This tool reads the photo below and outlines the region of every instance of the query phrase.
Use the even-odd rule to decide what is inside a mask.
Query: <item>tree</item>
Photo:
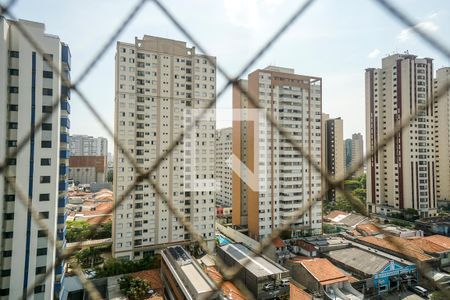
[[[366,189],[364,188],[358,188],[352,191],[352,195],[356,197],[364,203],[366,202]]]
[[[354,210],[353,207],[352,203],[347,199],[346,198],[341,196],[337,196],[336,199],[334,206],[334,209],[343,211],[350,212]]]
[[[121,292],[127,296],[129,300],[142,300],[147,298],[148,292],[151,287],[148,283],[147,281],[137,278],[132,277],[128,275],[124,275],[126,276],[121,277],[118,281]]]
[[[84,268],[92,268],[102,263],[103,259],[100,255],[100,251],[94,247],[91,247],[83,249],[76,254],[75,257],[77,260],[78,264],[79,264]]]
[[[113,182],[113,170],[108,170],[107,173],[107,181],[111,183]]]
[[[83,241],[89,239],[90,233],[90,224],[83,220],[79,221],[67,221],[67,225],[66,238],[67,242],[76,242]]]
[[[151,269],[155,269],[160,267],[160,256],[144,256],[144,258],[140,260],[136,260],[130,261],[120,258],[112,258],[105,261],[102,267],[96,267],[96,278],[99,278],[113,276],[141,271]]]

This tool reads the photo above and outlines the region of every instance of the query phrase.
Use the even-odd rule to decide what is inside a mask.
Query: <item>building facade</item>
[[[356,165],[363,159],[364,155],[363,149],[364,145],[363,138],[362,134],[358,133],[354,133],[356,134],[352,134],[352,146],[351,150],[352,152],[351,161],[351,165],[352,167]],[[364,167],[362,167],[356,171],[354,175],[354,177],[359,177],[363,175],[364,173]]]
[[[31,132],[30,140],[14,158],[10,158],[4,171],[0,173],[0,199],[2,205],[0,219],[2,235],[0,239],[1,256],[0,299],[18,299],[23,297],[26,290],[34,285],[35,281],[46,273],[46,269],[51,268],[55,262],[56,253],[64,248],[65,222],[66,216],[64,212],[67,187],[68,136],[70,125],[69,117],[70,109],[69,101],[70,95],[68,88],[46,62],[51,60],[54,65],[68,76],[70,72],[70,52],[68,46],[60,41],[57,36],[46,34],[44,24],[24,20],[12,21],[0,17],[0,103],[0,138],[4,143],[0,150],[0,161],[4,160],[7,154],[15,150],[18,144]],[[59,292],[63,278],[63,265],[55,268],[41,285],[36,286],[29,299],[53,299]],[[46,53],[43,58],[17,29],[19,22]],[[28,209],[32,207],[37,212],[49,231],[42,228],[35,222]],[[23,191],[28,198],[28,208],[23,206],[20,201],[17,188]],[[48,116],[39,130],[34,131],[34,127],[41,118]],[[49,241],[48,235],[56,237],[56,241]],[[8,182],[13,182],[17,189],[12,187]],[[61,99],[61,105],[55,102]]]
[[[149,170],[158,158],[164,154],[171,143],[194,121],[195,115],[215,99],[216,87],[215,58],[196,53],[196,48],[187,47],[185,42],[144,35],[143,39],[136,38],[134,43],[117,42],[116,57],[115,132],[119,139],[128,149],[142,170]],[[214,243],[215,186],[214,182],[215,122],[215,111],[208,111],[167,158],[162,162],[152,177],[173,200],[175,205],[191,223],[196,231],[213,247]],[[174,243],[189,242],[191,238],[188,232],[172,213],[169,208],[147,181],[136,184],[136,188],[116,210],[114,215],[113,238],[113,253],[114,257],[141,258],[146,253],[150,253]],[[114,192],[117,201],[138,175],[137,171],[116,145],[114,159]]]
[[[232,183],[231,168],[232,146],[232,128],[224,128],[216,131],[215,156],[215,177],[217,186],[216,193],[216,205],[223,207],[231,207],[232,203]]]
[[[434,81],[434,90],[436,102],[434,106],[435,122],[436,170],[436,194],[437,200],[445,200],[450,201],[450,120],[450,94],[447,89],[441,99],[438,99],[438,92],[442,89],[450,82],[450,67],[447,67],[436,70],[436,77]]]
[[[321,78],[298,75],[291,69],[271,66],[264,69],[259,69],[249,74],[247,81],[240,81],[249,94],[263,109],[257,110],[236,85],[233,88],[233,157],[232,161],[233,203],[232,220],[235,225],[248,226],[249,236],[259,241],[272,232],[274,228],[289,220],[296,210],[307,205],[308,201],[312,198],[318,197],[321,191],[321,175],[313,169],[312,163],[302,157],[280,133],[265,120],[265,113],[269,112],[313,158],[316,164],[321,165]],[[321,221],[322,203],[319,201],[307,210],[303,217],[295,221],[290,230],[293,237],[306,233],[320,233],[322,226]]]
[[[335,180],[341,179],[345,174],[345,158],[344,151],[345,149],[343,135],[343,120],[340,118],[329,118],[328,114],[322,113],[322,167]],[[332,202],[336,201],[336,189],[332,188],[327,193],[326,200]],[[321,186],[325,189],[328,187],[325,181],[323,181]]]
[[[71,155],[76,156],[108,156],[108,140],[103,137],[96,137],[85,135],[70,135],[70,147]]]
[[[69,178],[72,179],[75,184],[81,184],[102,183],[106,182],[107,164],[105,156],[70,156],[69,163]]]
[[[352,157],[352,139],[346,139],[344,140],[345,154],[345,162],[346,174],[351,169]]]
[[[431,216],[437,214],[436,205],[435,159],[434,120],[433,109],[426,110],[421,108],[433,94],[433,64],[431,58],[418,58],[414,55],[406,54],[395,54],[382,59],[382,68],[371,68],[366,70],[365,75],[367,151],[370,152],[405,119],[409,119],[414,112],[418,111],[418,115],[407,128],[395,136],[393,143],[389,143],[382,149],[371,156],[367,173],[367,204],[370,212],[384,214],[410,208],[418,210],[421,217]]]

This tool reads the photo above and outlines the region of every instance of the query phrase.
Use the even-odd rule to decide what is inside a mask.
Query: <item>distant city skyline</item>
[[[250,70],[271,65],[276,65],[295,68],[298,73],[323,77],[323,110],[345,121],[344,138],[350,138],[353,133],[364,132],[364,69],[371,67],[380,67],[380,58],[395,52],[402,53],[407,50],[421,57],[432,57],[437,69],[450,64],[450,62],[414,35],[411,28],[406,28],[371,1],[347,1],[343,3],[324,0],[315,2]],[[164,1],[169,9],[217,60],[232,75],[236,74],[242,67],[296,9],[300,3],[281,0],[248,1],[236,0],[219,1],[211,3],[200,0],[182,2]],[[18,1],[11,12],[21,18],[45,23],[48,31],[63,37],[71,45],[73,72],[72,78],[76,80],[80,74],[137,1],[128,2],[116,1],[101,2],[75,1],[56,3],[45,0],[37,2]],[[114,117],[114,42],[80,87],[106,120],[112,130]],[[393,3],[417,21],[417,26],[438,38],[444,38],[450,34],[450,22],[448,6],[444,1],[414,1],[407,3]],[[179,40],[187,40],[149,0],[117,39],[133,43],[133,37],[148,34]],[[72,133],[107,137],[111,146],[112,139],[90,113],[77,95],[73,92],[72,119]],[[223,109],[217,115],[217,128],[231,127],[231,88],[217,101],[217,109]],[[217,85],[218,92],[225,83],[219,73]],[[199,18],[195,12],[202,11],[208,7],[208,13]],[[67,23],[66,19],[83,19],[82,23]],[[88,11],[102,11],[102,19],[100,23],[97,15]]]

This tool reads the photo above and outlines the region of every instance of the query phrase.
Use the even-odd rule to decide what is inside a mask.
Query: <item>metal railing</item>
[[[178,146],[187,132],[192,130],[196,122],[192,122],[167,148],[160,157],[154,161],[148,171],[144,171],[136,162],[133,156],[121,142],[92,103],[79,88],[80,84],[95,67],[99,61],[142,8],[149,2],[154,3],[168,20],[176,27],[185,38],[204,54],[209,61],[226,80],[226,84],[219,91],[214,99],[210,101],[200,114],[195,117],[197,121],[201,119],[208,109],[213,108],[216,102],[230,86],[234,85],[245,95],[255,108],[261,108],[258,102],[247,91],[238,80],[247,73],[252,65],[257,62],[298,19],[307,12],[316,0],[300,1],[298,7],[294,12],[242,68],[237,74],[233,76],[227,73],[221,66],[211,59],[207,50],[160,0],[139,0],[99,50],[78,78],[72,84],[68,79],[53,62],[49,61],[48,64],[56,75],[61,78],[63,84],[69,87],[81,100],[114,141],[118,148],[122,151],[129,163],[133,165],[138,174],[135,179],[113,204],[112,212],[132,193],[137,183],[148,181],[161,199],[166,202],[170,210],[205,252],[211,254],[204,240],[194,229],[192,225],[175,206],[172,198],[164,193],[162,189],[152,177],[162,163]],[[322,169],[320,165],[315,162],[307,151],[268,113],[266,115],[267,121],[278,130],[281,136],[288,141],[299,154],[309,161],[312,167],[321,174],[322,180],[326,182],[327,189],[323,190],[318,197],[309,199],[307,205],[297,210],[288,222],[283,223],[261,242],[259,250],[254,255],[261,254],[281,232],[287,229],[317,202],[322,200],[329,189],[336,189],[350,201],[356,211],[364,215],[369,216],[366,206],[357,198],[343,188],[344,181],[350,178],[377,152],[382,150],[387,144],[392,143],[396,135],[406,129],[415,118],[420,110],[433,106],[436,102],[441,100],[450,88],[450,83],[447,84],[428,99],[426,103],[407,119],[403,121],[356,164],[351,169],[346,175],[341,178],[335,179]],[[388,14],[410,28],[425,42],[446,58],[450,59],[450,49],[418,27],[412,19],[386,0],[371,0]],[[8,153],[6,157],[0,164],[0,173],[4,173],[7,168],[8,159],[16,157],[30,141],[30,137],[40,129],[42,125],[50,118],[52,114],[47,114],[37,121],[35,127],[30,129],[29,133],[17,143],[15,150]],[[57,251],[56,259],[52,267],[48,268],[45,275],[40,277],[27,289],[27,297],[33,294],[35,287],[41,285],[63,261],[73,256],[81,242],[77,245],[63,251]],[[237,273],[245,266],[227,267],[217,256],[217,264],[223,273],[223,280],[216,285],[218,293],[224,281],[229,280],[234,280],[240,289],[251,299],[251,295],[245,286],[235,279]],[[15,191],[17,197],[25,207],[30,207],[30,212],[33,219],[42,229],[47,229],[46,224],[40,220],[37,212],[33,207],[26,193],[17,188],[14,182],[5,176],[7,185],[11,186]],[[78,264],[72,263],[73,270],[79,277],[84,287],[92,299],[101,299],[100,294],[90,280],[87,280]],[[17,23],[17,29],[23,36],[40,55],[44,56],[45,52],[21,24]],[[16,16],[10,10],[19,0],[11,0],[5,4],[0,6],[0,14],[14,20]],[[53,103],[53,113],[59,108],[61,99],[55,96]],[[450,298],[450,293],[435,281],[436,286]],[[103,216],[94,226],[94,231],[107,216]],[[56,240],[54,236],[48,235],[49,242],[55,244]],[[401,253],[404,246],[392,241]],[[423,271],[423,264],[416,264],[419,270]]]

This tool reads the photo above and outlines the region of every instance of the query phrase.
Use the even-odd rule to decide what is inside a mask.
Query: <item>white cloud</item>
[[[250,28],[257,28],[261,23],[263,18],[262,14],[270,12],[273,13],[286,1],[284,0],[223,0],[224,5],[225,13],[230,23],[234,25],[239,27]]]
[[[381,51],[377,48],[376,48],[368,54],[368,58],[375,58],[379,56],[380,52]]]
[[[438,30],[439,26],[435,23],[431,21],[424,21],[415,25],[414,28],[417,28],[425,32],[434,32]],[[414,32],[412,27],[410,27],[402,30],[397,37],[401,42],[402,42],[406,41],[410,39]]]

